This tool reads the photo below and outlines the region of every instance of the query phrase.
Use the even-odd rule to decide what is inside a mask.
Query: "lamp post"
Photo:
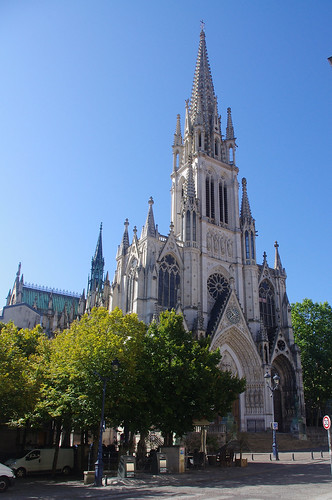
[[[269,384],[270,378],[271,380],[271,376],[268,372],[263,376],[266,380],[267,387],[269,388],[271,392],[272,402],[272,424],[273,440],[272,447],[273,457],[275,460],[279,460],[278,451],[276,432],[276,428],[277,426],[275,422],[274,421],[274,392],[279,388],[280,378],[276,373],[273,377],[273,382],[274,382],[273,386]]]
[[[98,487],[102,486],[103,466],[104,468],[103,459],[102,444],[103,440],[104,422],[104,415],[105,399],[107,379],[108,381],[110,377],[101,376],[98,372],[94,372],[100,379],[103,383],[102,404],[101,415],[100,428],[98,449],[97,460],[95,463],[95,478],[94,485]],[[119,362],[116,357],[111,364],[114,372],[118,372]]]

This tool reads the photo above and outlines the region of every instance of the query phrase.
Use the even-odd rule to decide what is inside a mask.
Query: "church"
[[[185,105],[184,129],[182,134],[180,115],[177,116],[173,145],[173,162],[171,176],[171,222],[168,235],[160,234],[154,220],[153,199],[149,198],[147,218],[139,238],[135,226],[131,242],[128,231],[129,222],[126,218],[123,236],[116,255],[117,265],[111,289],[110,309],[117,307],[128,313],[133,312],[148,325],[161,311],[172,308],[183,315],[186,328],[198,337],[211,336],[211,350],[219,349],[222,355],[221,368],[246,379],[247,387],[233,412],[240,431],[262,431],[268,429],[273,416],[272,403],[274,398],[274,420],[278,422],[280,431],[302,433],[305,420],[304,399],[300,355],[293,336],[290,305],[286,291],[286,272],[282,265],[277,241],[275,247],[274,267],[269,266],[265,253],[261,264],[257,264],[255,220],[251,212],[246,179],[238,180],[239,169],[236,164],[236,141],[230,108],[227,108],[226,129],[223,134],[209,62],[204,29],[201,29],[200,40],[191,97]],[[275,391],[273,399],[264,377],[266,373],[280,376],[280,390]],[[242,188],[241,204],[239,200],[239,183]]]
[[[185,327],[198,338],[210,336],[212,350],[219,349],[222,356],[221,368],[246,379],[246,389],[232,409],[238,430],[245,432],[255,432],[269,429],[271,421],[278,421],[279,431],[302,435],[305,431],[305,412],[300,353],[294,341],[291,319],[291,310],[286,291],[286,272],[282,265],[278,243],[274,243],[275,253],[273,268],[268,264],[265,252],[262,263],[257,262],[255,221],[250,208],[247,180],[238,178],[239,170],[236,164],[236,141],[231,111],[227,107],[226,128],[223,132],[208,57],[204,27],[200,33],[199,46],[191,96],[186,102],[183,132],[179,114],[176,119],[171,174],[171,224],[167,235],[160,234],[155,222],[152,196],[148,201],[147,219],[139,236],[135,225],[131,239],[128,232],[129,221],[125,219],[123,236],[116,255],[116,269],[113,283],[104,274],[101,226],[88,282],[87,293],[75,296],[54,290],[40,289],[24,284],[19,268],[14,285],[8,296],[0,321],[21,318],[21,327],[32,327],[39,322],[49,334],[58,329],[66,328],[71,322],[96,306],[103,306],[111,310],[118,307],[126,313],[136,313],[139,319],[148,324],[164,310],[172,308],[183,315]],[[274,398],[266,382],[265,374],[280,376],[280,390],[274,391]]]

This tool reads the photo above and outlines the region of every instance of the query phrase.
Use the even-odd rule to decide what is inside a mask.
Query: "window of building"
[[[194,210],[193,215],[193,241],[196,242],[197,235],[196,234],[196,213]]]
[[[225,182],[220,182],[219,185],[219,202],[220,222],[228,224],[228,215],[227,196],[227,189],[224,183]]]
[[[167,309],[171,309],[176,307],[178,297],[178,293],[180,285],[180,274],[179,267],[175,259],[172,255],[168,254],[162,260],[160,264],[159,272],[158,295],[158,304]]]
[[[191,239],[191,215],[189,210],[187,210],[186,215],[186,241],[190,241]]]
[[[214,182],[212,178],[208,175],[206,178],[206,216],[212,219],[215,219],[215,210],[214,189]]]
[[[249,259],[250,258],[249,249],[249,236],[248,231],[245,231],[245,247],[246,259]]]
[[[260,285],[259,290],[260,315],[264,325],[267,329],[274,328],[276,324],[275,311],[275,306],[274,289],[272,285],[268,280],[264,280]]]
[[[234,155],[233,148],[232,145],[229,149],[229,163],[233,163],[234,161]]]
[[[252,231],[251,233],[251,258],[254,259],[255,259],[255,254],[254,239],[254,235]]]
[[[126,304],[126,312],[132,312],[133,310],[134,294],[135,290],[135,286],[137,267],[137,260],[133,259],[130,265],[129,272],[128,270],[127,277],[127,283]]]

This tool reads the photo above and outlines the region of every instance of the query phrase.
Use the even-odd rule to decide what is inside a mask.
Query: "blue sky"
[[[200,20],[204,20],[209,58],[224,132],[227,106],[231,107],[238,147],[239,180],[246,176],[249,199],[257,230],[257,261],[261,264],[265,250],[270,266],[274,264],[274,241],[278,240],[282,264],[286,268],[289,301],[295,302],[307,297],[332,304],[331,283],[331,210],[332,68],[326,59],[332,55],[331,0],[257,1],[161,1],[25,0],[0,0],[0,135],[1,223],[0,308],[13,284],[19,261],[26,282],[78,292],[85,289],[101,221],[103,225],[103,243],[105,268],[113,279],[116,250],[123,234],[124,220],[128,216],[130,236],[134,225],[140,230],[146,219],[149,197],[153,195],[155,219],[162,234],[168,234],[170,221],[170,177],[172,166],[171,146],[178,112],[184,124],[185,99],[190,97],[199,40]]]

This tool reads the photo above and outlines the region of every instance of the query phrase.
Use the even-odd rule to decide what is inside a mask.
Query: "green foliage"
[[[59,419],[66,425],[75,426],[82,429],[91,429],[96,432],[99,424],[102,398],[103,378],[107,379],[107,386],[105,412],[105,419],[109,424],[118,425],[121,419],[120,414],[121,407],[120,400],[130,401],[130,393],[134,390],[128,385],[135,367],[135,354],[140,339],[145,331],[145,325],[139,321],[135,315],[124,316],[119,309],[109,314],[105,308],[93,309],[90,315],[86,315],[78,322],[74,322],[69,330],[59,333],[51,342],[50,360],[40,401],[35,411],[43,420],[47,416]],[[119,373],[114,373],[112,369],[112,361],[117,357],[121,367]],[[124,388],[124,379],[129,387],[129,393]]]
[[[182,316],[178,315],[173,311],[168,311],[161,314],[158,324],[152,323],[148,332],[148,350],[153,378],[151,382],[152,393],[151,404],[156,426],[166,435],[174,432],[180,436],[193,429],[193,420],[206,419],[213,420],[217,414],[226,414],[230,409],[232,403],[245,388],[245,381],[232,376],[229,372],[221,372],[218,367],[221,358],[219,351],[211,352],[209,348],[209,341],[205,339],[200,341],[194,339],[191,332],[185,331]]]
[[[218,367],[220,360],[219,351],[210,352],[208,339],[197,341],[184,329],[182,316],[176,315],[174,311],[161,314],[159,322],[151,324],[149,330],[134,314],[124,315],[118,308],[110,314],[106,309],[98,308],[71,325],[69,329],[48,340],[39,328],[19,331],[11,324],[0,327],[0,346],[4,354],[0,367],[0,378],[2,393],[2,422],[11,419],[28,419],[32,425],[53,420],[57,422],[57,427],[73,428],[92,431],[96,435],[99,428],[103,390],[103,382],[106,378],[105,419],[107,426],[124,425],[133,432],[144,433],[153,426],[159,428],[165,435],[175,433],[180,436],[193,429],[193,420],[207,419],[213,420],[217,414],[226,414],[239,393],[244,390],[245,382],[234,377],[228,372],[221,372]],[[113,359],[119,360],[119,369],[116,374],[111,367]]]
[[[19,330],[12,322],[5,325],[3,323],[0,329],[0,350],[1,354],[0,363],[0,393],[1,397],[0,418],[0,423],[7,423],[10,421],[16,421],[23,418],[33,410],[38,399],[43,376],[43,365],[42,361],[49,342],[39,326],[32,330],[26,329]]]
[[[314,303],[309,299],[304,299],[302,303],[298,303],[292,304],[292,320],[295,340],[300,348],[303,373],[303,379],[306,405],[310,423],[317,423],[321,416],[325,411],[327,402],[332,396],[332,308],[327,302],[323,303]]]

